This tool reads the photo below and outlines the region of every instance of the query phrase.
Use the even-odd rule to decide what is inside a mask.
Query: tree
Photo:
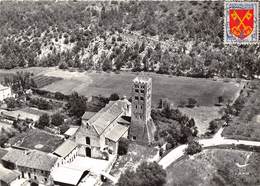
[[[208,128],[212,134],[214,134],[218,128],[218,121],[216,120],[212,120],[209,124],[209,128]]]
[[[109,98],[110,101],[115,101],[120,99],[119,95],[116,93],[112,93]]]
[[[70,114],[72,115],[80,118],[84,113],[86,109],[86,105],[85,98],[83,96],[79,96],[77,92],[75,92],[71,94],[69,99],[68,104],[67,106]]]
[[[122,138],[119,140],[118,153],[119,155],[123,155],[127,154],[129,143],[128,139],[124,138]]]
[[[112,70],[112,61],[108,58],[106,57],[103,61],[102,67],[103,71],[108,71]]]
[[[4,100],[7,105],[7,108],[11,108],[11,109],[16,107],[17,105],[15,98],[10,97],[12,98],[7,98]]]
[[[164,185],[165,182],[166,184],[166,172],[158,163],[154,162],[150,163],[146,162],[142,162],[137,168],[136,171],[125,170],[127,171],[121,175],[118,182],[118,186],[160,186]]]
[[[63,116],[59,113],[55,113],[57,114],[53,114],[51,117],[51,124],[57,126],[59,126],[63,124],[64,120]]]
[[[202,146],[196,141],[190,141],[192,142],[188,143],[188,147],[185,149],[185,153],[189,155],[192,155],[198,153],[202,151]]]
[[[44,127],[49,126],[50,118],[48,114],[45,114],[41,115],[37,124],[36,123],[36,127],[41,128],[39,129],[44,129]]]

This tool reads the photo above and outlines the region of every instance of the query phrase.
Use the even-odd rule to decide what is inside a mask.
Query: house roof
[[[0,165],[0,182],[2,181],[7,184],[9,184],[16,179],[17,179],[17,177],[21,174],[17,171],[13,171],[9,169],[7,169]]]
[[[69,140],[67,140],[59,146],[54,152],[54,154],[59,156],[61,157],[65,157],[71,153],[77,146],[77,144],[73,141]]]
[[[8,151],[0,147],[0,160],[6,153],[7,155]]]
[[[53,170],[51,174],[55,182],[63,183],[73,185],[77,185],[79,182],[84,173],[84,171],[80,170],[73,169],[65,167],[58,167]]]
[[[108,126],[117,118],[123,113],[126,108],[126,106],[130,104],[130,103],[128,100],[124,99],[125,100],[112,101],[110,102],[102,109],[92,117],[89,119],[88,123],[93,126],[99,135],[103,133]]]
[[[6,161],[14,163],[19,166],[48,171],[50,171],[55,164],[58,158],[55,156],[54,155],[45,153],[37,150],[24,150],[13,148],[1,159],[4,161]]]
[[[96,112],[92,112],[86,111],[82,117],[83,120],[88,120],[93,116],[97,113]]]
[[[79,127],[70,127],[64,134],[68,136],[73,136],[77,131]]]
[[[106,138],[107,138],[115,142],[116,142],[125,134],[129,127],[119,124],[116,124],[111,131],[107,134],[106,133]]]

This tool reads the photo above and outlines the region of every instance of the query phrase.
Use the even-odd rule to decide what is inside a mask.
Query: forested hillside
[[[16,67],[39,66],[58,66],[64,70],[71,67],[83,70],[98,70],[109,71],[113,70],[154,71],[159,73],[197,77],[213,77],[214,75],[228,77],[239,77],[250,78],[260,74],[260,47],[256,45],[252,46],[223,46],[223,2],[137,2],[133,1],[119,2],[93,2],[0,2],[0,68],[10,69]]]

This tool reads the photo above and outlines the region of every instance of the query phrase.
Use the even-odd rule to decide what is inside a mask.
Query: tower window
[[[143,109],[142,105],[141,107],[141,111]]]
[[[132,140],[136,140],[136,136],[132,136]]]
[[[144,93],[144,90],[141,90],[141,93]]]
[[[138,96],[135,96],[135,100],[138,100]]]
[[[138,93],[140,91],[137,89],[135,89],[135,92]]]
[[[135,106],[136,108],[137,110],[137,105]]]
[[[145,99],[143,97],[139,97],[141,98],[139,99],[143,101]]]

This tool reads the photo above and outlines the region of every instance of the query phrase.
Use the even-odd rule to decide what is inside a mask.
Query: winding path
[[[227,139],[221,136],[221,134],[224,128],[222,128],[212,137],[214,138],[206,139],[202,139],[197,141],[205,148],[206,147],[208,147],[222,145],[233,145],[231,144],[238,145],[257,146],[260,146],[260,141],[253,141],[241,140]],[[160,165],[165,169],[174,162],[178,159],[184,156],[184,151],[187,147],[187,144],[183,144],[185,145],[181,145],[174,149],[170,152],[164,157],[159,161],[159,165]]]

